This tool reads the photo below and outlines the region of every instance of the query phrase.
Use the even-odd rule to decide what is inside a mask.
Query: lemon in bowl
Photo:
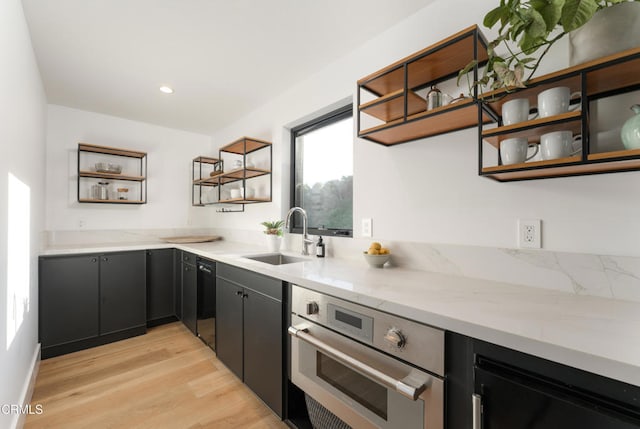
[[[363,253],[364,258],[371,267],[378,268],[383,268],[384,264],[390,259],[390,253],[388,249],[384,247],[378,242],[373,242],[368,250]]]

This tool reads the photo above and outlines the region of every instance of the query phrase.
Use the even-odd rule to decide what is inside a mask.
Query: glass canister
[[[108,188],[109,182],[98,182],[98,184],[93,185],[92,188],[93,198],[99,200],[107,200],[109,196],[109,193]]]
[[[435,86],[431,86],[431,90],[427,93],[427,110],[431,110],[438,107],[442,107],[442,92]]]
[[[128,200],[128,193],[129,189],[127,188],[117,188],[117,196],[118,200]]]

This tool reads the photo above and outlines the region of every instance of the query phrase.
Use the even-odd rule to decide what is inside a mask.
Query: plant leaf
[[[551,32],[558,24],[560,20],[562,14],[562,10],[566,0],[533,0],[531,3],[533,8],[540,13],[544,20],[546,25],[547,32]]]
[[[502,6],[498,6],[486,14],[483,21],[483,25],[488,28],[492,28],[498,21],[498,20],[502,20],[504,16],[508,15],[508,9]]]
[[[562,12],[560,21],[565,32],[573,31],[583,25],[592,18],[593,14],[598,10],[598,2],[595,0],[566,0]]]

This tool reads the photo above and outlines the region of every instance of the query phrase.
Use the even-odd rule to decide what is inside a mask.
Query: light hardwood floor
[[[180,323],[178,322],[150,329],[146,335],[42,361],[40,367],[32,400],[32,408],[41,403],[44,412],[40,415],[29,415],[24,428],[93,428],[151,428],[156,429],[195,428],[284,428],[288,427],[221,363],[215,358],[215,354]]]

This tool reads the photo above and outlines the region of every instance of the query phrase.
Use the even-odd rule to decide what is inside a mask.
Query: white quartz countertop
[[[162,248],[173,247],[195,253],[201,256],[256,272],[437,327],[462,334],[640,386],[640,303],[578,295],[557,291],[401,268],[371,269],[364,260],[344,260],[311,257],[305,262],[275,266],[247,259],[242,256],[266,253],[265,248],[239,243],[221,241],[208,243],[188,244],[175,244],[153,242],[129,244],[97,244],[82,246],[51,247],[43,251],[42,255],[54,255]]]

